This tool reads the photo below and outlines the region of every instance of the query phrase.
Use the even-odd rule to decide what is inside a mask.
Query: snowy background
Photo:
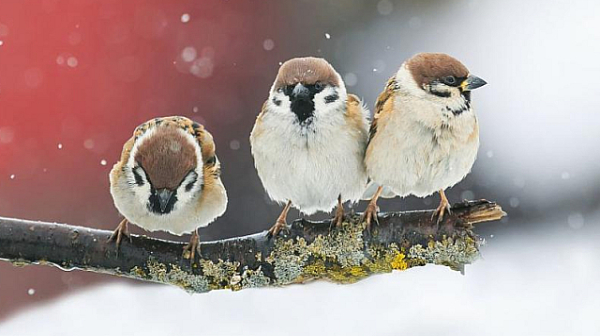
[[[151,117],[180,114],[204,123],[215,137],[230,202],[227,214],[199,233],[204,241],[253,233],[268,228],[281,209],[267,200],[253,167],[247,138],[281,61],[294,57],[310,55],[326,57],[343,76],[349,91],[360,95],[371,107],[384,84],[406,57],[421,51],[441,51],[455,56],[490,84],[472,96],[481,122],[481,148],[472,173],[448,193],[450,200],[482,198],[498,201],[510,215],[500,222],[479,225],[478,232],[487,240],[482,259],[467,268],[465,277],[442,267],[427,267],[370,278],[355,285],[341,286],[322,282],[287,288],[213,293],[191,296],[177,289],[81,272],[66,272],[38,266],[19,268],[0,262],[0,335],[35,335],[42,329],[49,335],[122,333],[156,335],[190,332],[208,335],[261,334],[434,335],[599,335],[600,195],[600,101],[596,84],[600,75],[600,4],[596,1],[330,1],[219,1],[12,0],[0,1],[0,216],[62,222],[111,229],[120,221],[108,191],[108,172],[134,127]],[[438,200],[431,198],[382,201],[383,210],[432,208]]]

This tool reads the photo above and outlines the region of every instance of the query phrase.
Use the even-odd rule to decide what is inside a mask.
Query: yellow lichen
[[[342,283],[353,283],[358,281],[365,277],[369,274],[362,266],[354,266],[345,268],[334,267],[328,270],[327,269],[326,277],[335,282]]]
[[[130,274],[136,277],[141,278],[146,278],[147,276],[146,274],[141,267],[137,266],[135,266],[130,270]]]
[[[326,273],[326,268],[323,260],[321,259],[315,259],[311,264],[307,265],[303,268],[303,275],[309,278],[318,278],[324,276]]]
[[[397,253],[395,257],[394,256],[390,264],[392,268],[392,269],[399,270],[406,270],[408,267],[407,261],[406,263],[405,259],[405,255],[402,253]]]

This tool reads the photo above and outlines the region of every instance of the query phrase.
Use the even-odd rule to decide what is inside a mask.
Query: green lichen
[[[296,239],[291,240],[277,239],[273,250],[266,261],[271,263],[274,267],[275,281],[275,285],[283,285],[295,282],[301,276],[303,267],[308,259],[310,252],[307,247],[306,239],[297,237]]]
[[[260,266],[256,270],[246,269],[242,274],[241,279],[242,277],[241,284],[241,289],[248,288],[256,288],[261,287],[268,286],[271,280],[266,276],[263,273]]]
[[[399,247],[396,243],[371,245],[363,240],[363,226],[344,222],[342,227],[333,231],[326,235],[319,235],[310,243],[300,236],[292,239],[276,238],[271,253],[265,257],[258,252],[254,253],[259,262],[256,266],[242,265],[237,261],[223,261],[199,260],[197,265],[201,275],[195,275],[184,271],[176,265],[165,265],[149,259],[147,274],[144,268],[135,267],[130,271],[130,275],[139,278],[144,278],[160,282],[173,284],[191,292],[204,292],[215,289],[226,289],[237,290],[275,285],[279,286],[316,279],[327,279],[339,283],[353,283],[375,273],[386,273],[431,263],[449,266],[454,269],[460,269],[463,265],[473,262],[478,256],[479,242],[469,234],[455,235],[450,237],[444,236],[437,240],[432,237],[426,246],[418,245]],[[263,269],[266,265],[272,273],[265,275]]]
[[[344,223],[342,227],[338,230],[332,231],[328,236],[319,235],[309,246],[309,251],[314,255],[318,257],[335,259],[342,267],[359,266],[365,258],[364,253],[364,243],[362,238],[363,226],[359,225]]]
[[[408,258],[416,260],[420,263],[431,263],[450,266],[454,268],[460,268],[460,266],[471,263],[477,259],[479,245],[477,241],[469,236],[463,237],[449,237],[443,236],[440,241],[429,240],[427,247],[418,244],[411,247],[408,252]]]
[[[9,261],[13,266],[18,267],[24,267],[32,264],[32,262],[24,259],[13,259]],[[38,264],[42,265],[46,265],[44,261],[39,261]]]
[[[207,279],[205,276],[193,274],[183,271],[179,266],[170,264],[170,267],[151,258],[147,262],[148,273],[146,274],[143,270],[136,266],[130,271],[130,275],[137,277],[143,277],[153,281],[172,284],[182,288],[187,291],[197,293],[209,291],[209,284]]]
[[[212,289],[216,289],[231,288],[237,286],[241,280],[241,276],[237,270],[241,264],[237,261],[233,262],[220,260],[216,263],[214,263],[210,260],[200,260],[199,262],[201,266],[203,275],[209,279],[209,287]]]

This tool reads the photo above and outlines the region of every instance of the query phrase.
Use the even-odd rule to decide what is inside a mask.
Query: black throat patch
[[[174,205],[177,201],[177,191],[175,190],[169,201],[166,206],[164,211],[161,211],[159,199],[155,188],[151,188],[151,194],[148,200],[147,206],[148,210],[152,212],[157,215],[166,215],[170,213],[173,209]]]
[[[293,99],[291,103],[291,109],[293,113],[297,116],[298,120],[301,124],[314,115],[314,95],[307,100],[305,99]]]
[[[300,124],[303,124],[314,115],[315,106],[314,101],[315,95],[323,90],[324,86],[315,84],[307,84],[301,94],[297,96],[293,93],[295,85],[289,85],[284,89],[290,100],[292,112],[296,115]],[[338,99],[337,93],[325,98],[326,103],[330,103]]]

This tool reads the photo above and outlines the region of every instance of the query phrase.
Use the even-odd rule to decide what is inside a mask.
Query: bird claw
[[[283,220],[277,220],[275,224],[268,230],[267,237],[270,238],[277,236],[282,231],[290,232],[287,223]]]
[[[442,201],[438,207],[433,213],[431,218],[433,221],[437,215],[437,219],[436,223],[439,225],[442,221],[444,217],[445,213],[452,214],[450,203],[446,201],[446,202]]]
[[[117,253],[118,255],[118,253],[123,236],[127,237],[130,243],[132,243],[132,239],[130,234],[128,230],[128,223],[127,219],[123,219],[107,240],[107,244],[113,241],[114,239],[116,245]]]
[[[379,225],[378,217],[377,214],[379,210],[379,209],[376,204],[372,204],[370,203],[365,210],[365,211],[361,217],[361,222],[365,222],[366,224],[366,230],[370,230],[372,226],[372,221],[377,225]]]
[[[196,254],[196,250],[198,253],[198,255],[200,255],[200,251],[199,247],[200,245],[199,240],[199,236],[195,230],[191,238],[189,243],[184,246],[183,251],[183,258],[187,259],[189,258],[190,259],[190,263],[193,264]]]
[[[345,214],[343,208],[338,208],[335,215],[331,220],[329,229],[332,230],[333,226],[334,226],[337,228],[341,227],[343,223],[345,216]]]

